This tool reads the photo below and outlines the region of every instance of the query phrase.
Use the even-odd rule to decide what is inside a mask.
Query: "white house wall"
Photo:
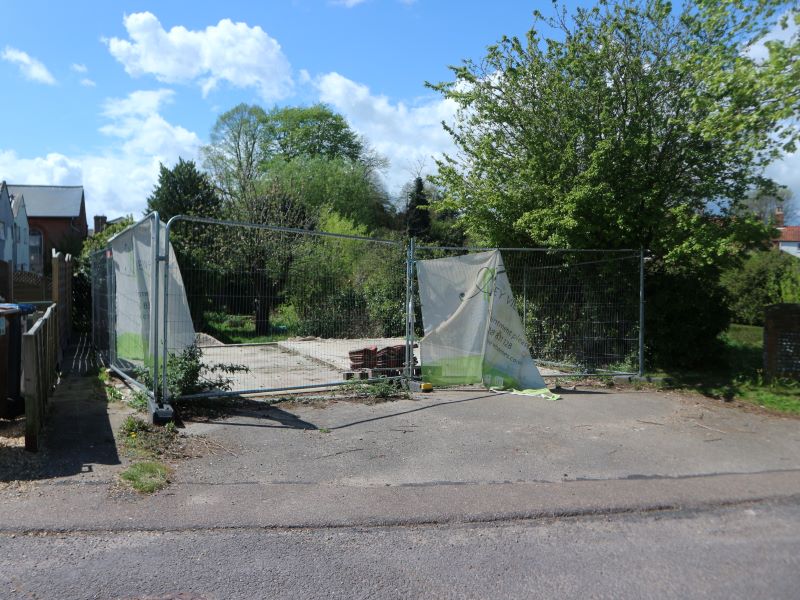
[[[23,201],[15,218],[16,232],[17,235],[15,253],[15,270],[20,271],[30,271],[30,257],[29,234],[29,228],[27,212]]]
[[[9,262],[13,261],[13,253],[14,249],[13,242],[13,229],[14,219],[9,196],[4,184],[0,189],[0,260]]]

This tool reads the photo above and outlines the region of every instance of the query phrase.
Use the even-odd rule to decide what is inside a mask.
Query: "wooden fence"
[[[51,396],[58,380],[58,370],[59,356],[62,349],[60,342],[60,323],[58,306],[54,303],[49,306],[42,317],[37,320],[30,330],[22,335],[22,362],[26,420],[25,439],[26,450],[37,451],[39,446],[39,435],[43,426],[48,398]]]
[[[14,272],[13,277],[13,300],[6,301],[18,303],[50,301],[58,305],[59,319],[60,326],[59,333],[60,346],[62,350],[66,348],[72,332],[72,309],[73,257],[53,250],[50,276],[29,272]]]
[[[26,422],[25,445],[27,450],[38,451],[40,434],[43,427],[48,399],[52,394],[59,377],[59,366],[72,334],[72,305],[73,261],[71,256],[53,251],[51,275],[47,276],[24,272],[13,272],[11,263],[0,261],[0,295],[4,302],[13,303],[33,302],[44,309],[44,313],[27,332],[22,334],[21,344],[22,390],[24,397]],[[18,377],[19,371],[11,372],[8,352],[9,336],[5,335],[0,340],[0,388],[6,390],[8,377]]]

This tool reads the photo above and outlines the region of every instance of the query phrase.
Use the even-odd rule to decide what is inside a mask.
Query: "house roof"
[[[780,229],[780,237],[775,241],[782,242],[800,242],[800,226],[787,226]]]
[[[7,184],[8,191],[12,196],[24,195],[26,210],[29,217],[76,217],[80,216],[84,193],[83,186],[50,186],[28,185],[13,185]]]

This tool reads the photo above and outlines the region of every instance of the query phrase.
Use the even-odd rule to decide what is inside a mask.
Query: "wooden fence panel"
[[[25,444],[26,450],[38,451],[40,434],[44,421],[48,399],[52,394],[58,379],[59,341],[59,323],[57,305],[51,304],[40,319],[38,319],[31,329],[22,336],[22,352],[26,423]]]

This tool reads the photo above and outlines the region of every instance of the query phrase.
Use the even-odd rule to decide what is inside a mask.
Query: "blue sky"
[[[432,168],[432,157],[452,149],[439,123],[453,114],[453,106],[424,87],[424,82],[451,79],[447,67],[466,58],[478,59],[503,35],[522,35],[530,27],[533,8],[549,9],[549,1],[350,0],[275,0],[268,2],[93,2],[75,0],[63,3],[28,1],[0,2],[4,35],[0,45],[0,78],[5,84],[0,99],[0,178],[15,183],[84,184],[89,214],[140,214],[156,180],[159,161],[171,165],[180,157],[196,159],[218,114],[242,101],[264,106],[326,102],[347,117],[351,124],[391,161],[385,177],[389,192],[396,193],[422,163]],[[800,160],[797,155],[774,167],[772,175],[800,192]]]

